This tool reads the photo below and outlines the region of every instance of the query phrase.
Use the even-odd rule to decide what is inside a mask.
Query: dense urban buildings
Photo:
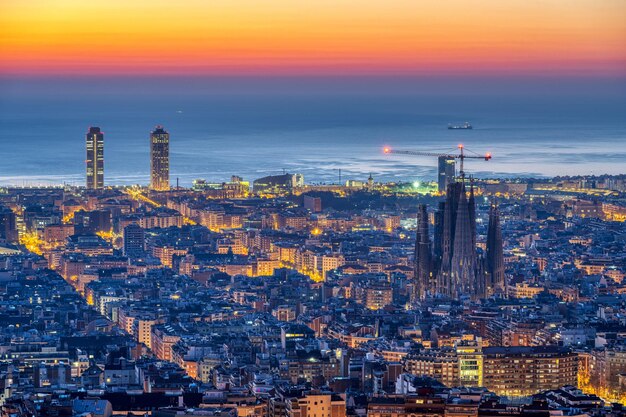
[[[150,186],[152,190],[159,191],[167,191],[170,187],[170,182],[169,175],[170,171],[169,152],[169,146],[170,136],[168,132],[166,132],[162,126],[158,126],[150,133]]]
[[[626,0],[547,1],[441,0],[331,1],[1,0],[0,13],[0,417],[626,417],[626,107]],[[99,127],[82,128],[98,120],[107,126],[107,183],[104,179],[104,134]]]
[[[104,187],[104,136],[99,127],[90,127],[86,135],[86,187],[92,189],[100,189]]]
[[[144,414],[159,416],[442,416],[549,416],[623,417],[626,390],[626,179],[622,176],[513,180],[452,179],[442,196],[435,182],[419,189],[411,184],[350,180],[343,184],[306,184],[301,174],[282,174],[249,182],[236,175],[219,184],[196,179],[192,188],[162,190],[155,187],[91,187],[4,188],[0,192],[0,406],[5,417]]]

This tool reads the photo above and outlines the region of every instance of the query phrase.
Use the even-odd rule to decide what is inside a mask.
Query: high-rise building
[[[492,204],[490,208],[486,247],[486,263],[485,267],[487,276],[486,289],[487,297],[495,294],[504,295],[506,291],[506,287],[504,267],[503,244],[499,216],[499,212],[496,206]]]
[[[86,135],[86,187],[90,189],[102,189],[104,186],[104,136],[99,127],[90,127]]]
[[[455,160],[453,157],[445,156],[438,156],[438,190],[441,194],[447,190],[448,185],[454,182],[455,174]]]
[[[145,238],[144,229],[134,222],[124,228],[123,235],[123,252],[125,256],[132,257],[140,257],[144,255],[145,247]]]
[[[170,189],[169,176],[169,141],[170,137],[168,132],[161,126],[157,126],[150,136],[150,150],[151,172],[151,181],[150,185],[151,189],[158,191],[166,191]]]
[[[18,240],[18,233],[16,223],[16,216],[14,212],[8,207],[0,206],[0,242],[12,243],[16,243]]]

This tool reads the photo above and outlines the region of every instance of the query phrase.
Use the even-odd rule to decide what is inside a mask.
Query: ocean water
[[[304,174],[306,182],[331,183],[349,179],[365,180],[371,172],[376,180],[434,180],[436,173],[436,158],[383,155],[382,146],[429,151],[454,151],[459,142],[476,153],[492,152],[492,161],[468,160],[465,171],[479,177],[543,176],[626,173],[626,93],[622,83],[611,83],[579,89],[574,82],[553,89],[550,82],[532,84],[527,88],[509,80],[493,86],[486,81],[479,85],[437,83],[368,79],[352,83],[336,80],[182,80],[3,79],[0,86],[0,185],[83,184],[85,151],[84,135],[90,125],[100,126],[105,134],[105,184],[147,184],[149,180],[149,131],[157,124],[163,125],[171,134],[171,179],[187,186],[196,177],[219,182],[238,174],[248,180],[285,171]],[[472,122],[474,130],[447,130],[448,123]]]

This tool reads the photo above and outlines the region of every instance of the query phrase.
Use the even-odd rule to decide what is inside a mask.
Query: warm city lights
[[[622,0],[531,1],[527,0],[289,0],[1,0],[0,5],[0,417],[626,417],[626,109],[626,3]]]

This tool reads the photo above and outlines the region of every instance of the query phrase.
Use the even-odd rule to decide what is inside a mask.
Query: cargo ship
[[[460,125],[456,125],[450,124],[448,125],[448,129],[452,130],[463,129],[473,129],[472,125],[468,122],[466,122]]]

